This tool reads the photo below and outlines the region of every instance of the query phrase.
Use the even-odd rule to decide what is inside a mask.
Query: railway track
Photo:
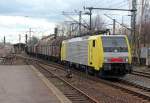
[[[143,72],[139,71],[133,71],[132,74],[135,75],[142,76],[143,77],[150,78],[150,73]]]
[[[119,79],[121,83],[131,86],[138,88],[147,92],[149,92],[150,90],[150,88],[148,87],[143,86],[133,82],[133,81],[128,80],[120,78],[121,79]]]
[[[117,89],[119,89],[123,91],[134,95],[146,100],[150,100],[150,95],[148,91],[146,89],[140,88],[132,84],[131,86],[129,83],[126,84],[118,82],[114,82],[108,81],[101,79],[96,78],[92,76],[89,76],[85,75],[85,72],[83,76],[87,76],[85,77],[94,81],[106,84]],[[43,63],[43,64],[54,68],[57,69],[65,70],[65,67],[59,64],[54,63],[50,64],[44,62],[39,60],[33,59],[29,59],[32,60],[40,62],[39,61],[41,62],[39,63]],[[74,74],[75,73],[77,75],[79,75],[79,72],[75,70]]]
[[[104,83],[118,89],[120,89],[124,91],[132,94],[137,96],[141,98],[150,100],[150,94],[146,92],[149,92],[149,88],[147,88],[137,85],[133,83],[121,80],[121,84],[119,80],[119,82],[112,82],[101,79],[96,78],[94,77],[88,76],[88,80],[89,79],[93,80],[97,82]],[[60,68],[58,69],[64,69],[64,67],[58,64],[54,64],[56,63],[52,64],[45,64],[51,67],[58,68],[56,69]],[[77,75],[80,73],[77,71],[75,71],[76,75]],[[86,73],[85,75],[81,75],[83,76],[87,78],[87,77]],[[134,88],[135,87],[137,88]]]
[[[36,63],[38,69],[40,67],[39,71],[40,70],[48,79],[54,79],[49,81],[53,81],[54,85],[61,90],[66,97],[72,101],[72,103],[100,103],[94,99],[93,98],[89,96],[85,93],[72,85],[68,82],[59,76],[53,73],[42,64],[40,63]]]

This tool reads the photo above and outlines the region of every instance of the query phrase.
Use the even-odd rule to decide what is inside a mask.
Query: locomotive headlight
[[[125,62],[128,62],[128,58],[125,58]]]
[[[108,58],[104,58],[104,62],[108,62],[109,61]]]

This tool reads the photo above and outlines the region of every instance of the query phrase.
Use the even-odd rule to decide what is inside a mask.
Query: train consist
[[[56,39],[54,36],[50,36],[45,39],[43,39],[36,44],[37,45],[28,46],[27,52],[28,54],[47,59],[57,61],[70,66],[74,66],[79,69],[86,70],[90,73],[94,73],[102,77],[109,77],[113,78],[125,76],[126,74],[130,73],[132,69],[131,66],[131,61],[132,63],[131,56],[131,52],[128,39],[125,35],[95,35],[93,36],[86,36],[67,39],[65,37],[59,36]]]

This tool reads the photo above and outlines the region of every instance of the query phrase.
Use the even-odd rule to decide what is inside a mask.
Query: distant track
[[[144,76],[142,77],[150,78],[150,73],[143,72],[139,71],[133,71],[132,74],[135,75]]]

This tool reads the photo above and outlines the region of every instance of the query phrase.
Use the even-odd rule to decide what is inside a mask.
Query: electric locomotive
[[[88,70],[93,72],[96,73],[102,77],[120,77],[124,76],[128,73],[130,73],[132,69],[131,66],[131,61],[132,63],[131,56],[131,52],[128,39],[127,36],[123,35],[97,35],[93,36],[87,36],[74,38],[66,40],[65,39],[62,43],[61,50],[61,61],[65,63],[73,64],[77,66],[83,66],[87,68]]]

